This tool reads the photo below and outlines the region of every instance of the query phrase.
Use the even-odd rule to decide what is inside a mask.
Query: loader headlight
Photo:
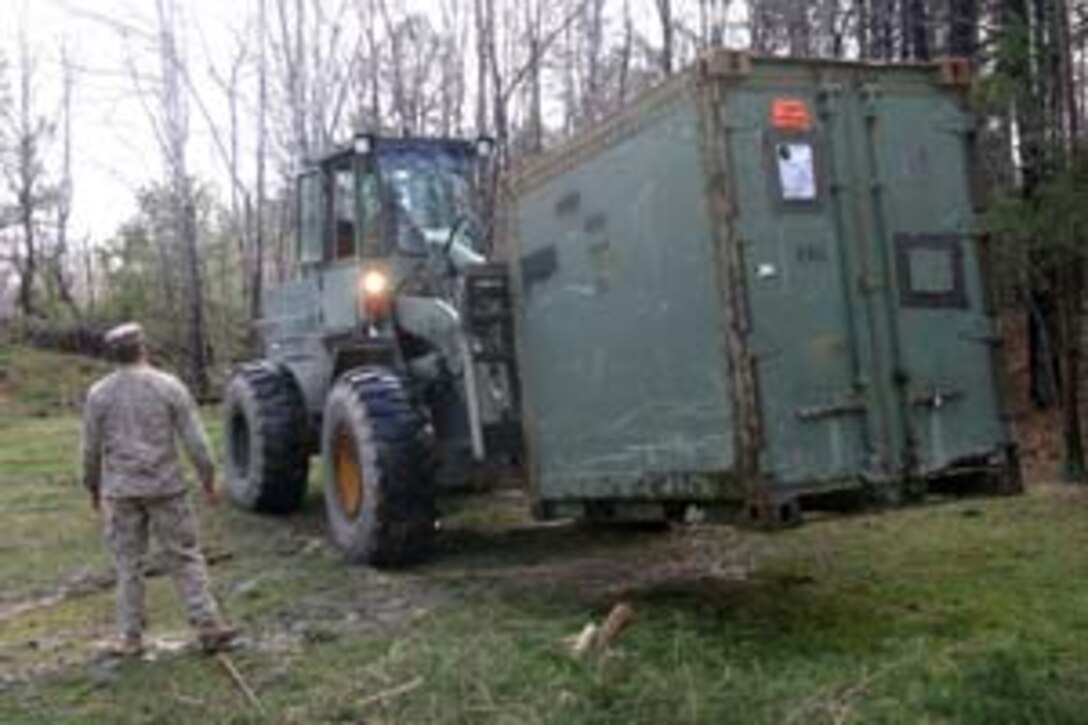
[[[362,282],[362,288],[365,296],[370,297],[375,297],[384,295],[388,291],[389,283],[388,278],[383,272],[376,270],[369,270],[363,275]]]
[[[359,309],[362,318],[371,324],[382,322],[390,317],[392,304],[389,277],[385,272],[377,269],[370,269],[365,271],[359,281]]]

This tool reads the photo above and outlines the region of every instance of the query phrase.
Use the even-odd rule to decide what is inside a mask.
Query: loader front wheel
[[[234,373],[227,387],[224,398],[225,468],[229,497],[239,507],[264,513],[288,513],[299,509],[305,494],[308,470],[307,421],[303,399],[292,378],[288,373],[266,362],[256,362],[240,366]]]
[[[426,557],[433,543],[435,525],[433,433],[423,414],[411,403],[398,376],[380,368],[362,368],[345,373],[330,392],[323,417],[322,446],[325,503],[331,536],[349,561],[390,568],[414,563]]]

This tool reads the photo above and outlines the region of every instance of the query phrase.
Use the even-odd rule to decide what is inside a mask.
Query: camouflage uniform
[[[216,626],[220,617],[210,593],[205,562],[199,547],[196,522],[189,503],[174,438],[178,434],[202,481],[213,481],[214,467],[207,438],[200,422],[194,400],[180,381],[143,363],[124,366],[92,386],[85,405],[83,427],[83,480],[89,491],[100,493],[105,511],[106,539],[116,564],[118,583],[118,625],[122,638],[139,639],[144,626],[144,568],[149,536],[153,534],[163,550],[192,624],[199,628]]]

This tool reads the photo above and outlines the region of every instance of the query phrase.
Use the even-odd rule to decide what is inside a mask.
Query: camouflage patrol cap
[[[143,343],[145,338],[144,332],[142,326],[136,322],[126,322],[111,329],[105,334],[104,340],[108,347],[117,348]]]

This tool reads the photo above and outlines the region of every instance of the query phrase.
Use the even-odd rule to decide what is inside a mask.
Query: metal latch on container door
[[[959,400],[964,396],[963,391],[958,389],[934,387],[927,391],[920,391],[912,394],[909,399],[911,406],[931,408],[936,411],[944,407],[945,404]]]
[[[958,338],[966,341],[983,345],[999,347],[1003,345],[1004,341],[1001,335],[993,331],[986,332],[962,332],[957,335]]]
[[[795,410],[796,417],[803,421],[812,421],[830,417],[863,414],[866,410],[865,402],[861,398],[853,397],[821,405],[806,406]]]

